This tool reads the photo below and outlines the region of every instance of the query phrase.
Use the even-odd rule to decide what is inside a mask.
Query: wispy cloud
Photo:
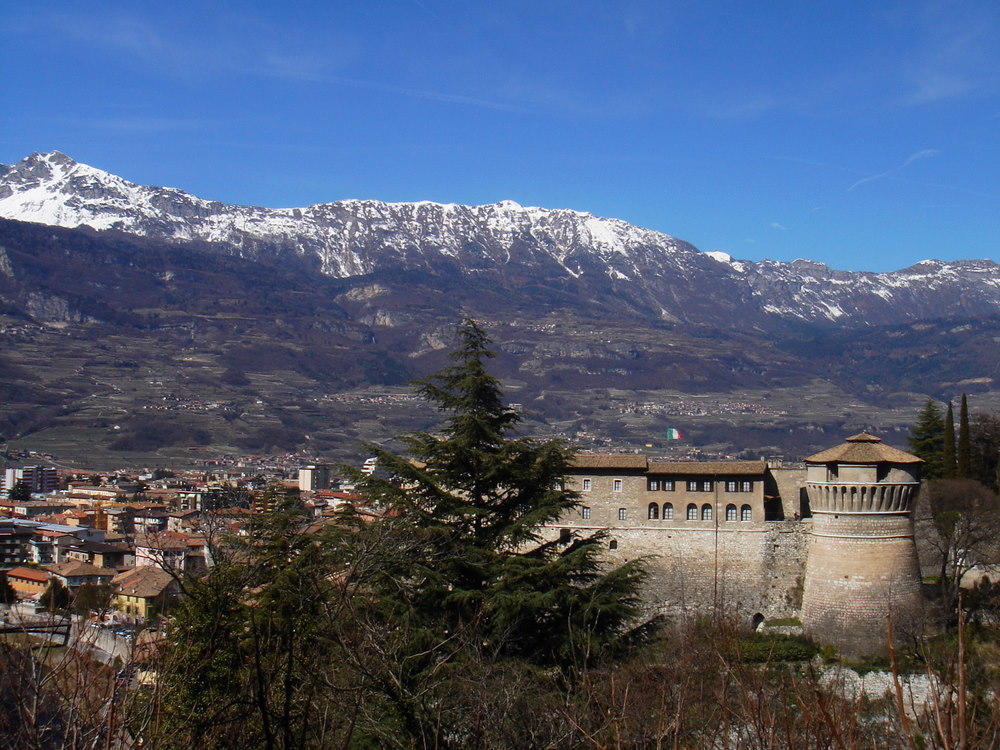
[[[179,118],[136,116],[126,116],[122,117],[98,118],[86,118],[73,120],[82,126],[106,130],[137,133],[142,132],[158,132],[201,129],[214,123],[209,120],[194,118]]]
[[[776,221],[771,221],[769,226],[774,229],[783,231],[787,231],[787,227]]]
[[[909,90],[898,99],[903,106],[917,106],[994,93],[1000,88],[1000,50],[995,43],[1000,21],[996,3],[924,2],[917,6],[916,14],[918,45],[909,59],[904,62],[903,71]]]
[[[349,78],[340,76],[324,76],[323,80],[330,82],[363,89],[403,95],[410,97],[450,103],[470,105],[490,109],[515,112],[526,110],[521,106],[511,103],[444,92],[399,86],[393,84]]]
[[[933,149],[923,149],[912,154],[901,164],[895,167],[880,173],[864,177],[856,181],[847,188],[847,192],[851,192],[856,188],[864,184],[889,177],[917,161],[932,157],[937,155],[940,151]]]
[[[349,37],[318,40],[305,32],[278,28],[251,14],[229,14],[204,23],[196,32],[180,31],[165,24],[157,24],[146,18],[121,14],[91,14],[85,16],[62,13],[47,16],[44,24],[50,31],[79,43],[127,58],[167,76],[201,82],[214,76],[253,76],[284,81],[345,86],[394,95],[502,111],[522,111],[523,107],[500,98],[483,97],[444,90],[406,86],[391,82],[361,79],[340,74],[358,57],[358,45]],[[32,30],[27,26],[20,33],[27,33]]]

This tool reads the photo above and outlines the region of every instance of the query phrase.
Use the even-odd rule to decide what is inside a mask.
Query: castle
[[[605,530],[609,559],[619,562],[647,557],[650,577],[646,594],[651,606],[663,614],[731,612],[753,625],[772,619],[799,617],[806,633],[854,658],[885,650],[887,617],[891,612],[897,634],[905,632],[921,609],[920,578],[910,509],[918,487],[921,459],[886,445],[867,432],[847,438],[844,444],[805,459],[806,469],[771,468],[765,461],[673,462],[652,460],[642,455],[577,455],[567,476],[567,488],[579,493],[579,505],[549,530],[565,539],[577,532]]]

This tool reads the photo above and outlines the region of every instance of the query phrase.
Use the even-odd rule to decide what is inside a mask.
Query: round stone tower
[[[883,444],[879,438],[863,433],[847,438],[844,444],[806,458],[808,495],[813,521],[805,572],[802,611],[803,630],[821,642],[832,644],[848,658],[884,653],[887,643],[887,617],[891,612],[897,637],[914,630],[922,607],[919,570],[910,509],[919,487],[920,458]]]

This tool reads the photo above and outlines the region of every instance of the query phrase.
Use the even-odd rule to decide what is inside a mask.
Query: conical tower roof
[[[843,444],[826,450],[804,459],[806,463],[835,463],[858,464],[888,463],[903,464],[922,463],[923,460],[915,456],[882,443],[881,439],[865,431],[847,438]]]

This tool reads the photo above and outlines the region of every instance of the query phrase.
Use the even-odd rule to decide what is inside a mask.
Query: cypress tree
[[[957,453],[957,478],[969,478],[971,474],[971,452],[969,418],[968,410],[967,395],[963,393],[961,401],[960,412],[960,422]]]
[[[945,432],[944,422],[940,408],[934,400],[928,399],[920,413],[908,439],[910,449],[913,454],[925,461],[922,474],[925,479],[941,478],[943,475]]]
[[[946,478],[954,478],[956,475],[956,442],[954,422],[953,405],[949,400],[947,407],[944,423],[943,469],[943,476]]]

